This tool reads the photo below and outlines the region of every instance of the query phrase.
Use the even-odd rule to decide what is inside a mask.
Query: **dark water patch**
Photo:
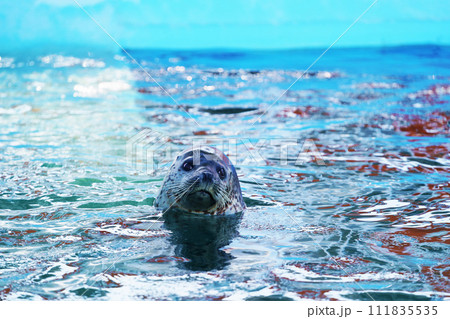
[[[55,273],[62,271],[60,266],[55,266],[48,270],[44,273],[34,278],[33,277],[33,281],[38,282],[43,281],[47,279],[55,277]]]
[[[40,166],[42,167],[51,168],[59,168],[64,166],[62,164],[50,163],[44,163]]]
[[[411,294],[400,292],[377,292],[371,291],[367,293],[366,292],[356,293],[343,295],[343,297],[348,298],[353,300],[372,301],[372,297],[376,301],[429,301],[433,299],[426,296],[415,294]]]
[[[269,296],[257,296],[251,297],[244,299],[247,301],[293,301],[294,299],[281,295],[273,295]]]
[[[444,165],[436,161],[430,160],[431,159],[420,158],[416,158],[410,157],[412,158],[408,158],[408,160],[417,162],[423,164],[433,166],[444,166]]]
[[[94,209],[101,208],[109,208],[123,206],[127,205],[134,206],[153,206],[153,203],[155,199],[154,197],[150,197],[139,202],[137,201],[127,200],[119,201],[104,203],[95,203],[95,202],[83,204],[79,206],[77,207],[79,208],[90,208]]]
[[[90,288],[78,288],[80,289],[71,290],[69,291],[80,297],[88,298],[103,297],[107,295],[107,293],[105,290]]]
[[[103,180],[98,179],[94,178],[77,178],[75,181],[68,183],[71,184],[82,186],[87,186],[89,187],[96,183],[105,183],[105,181]]]
[[[27,210],[36,208],[41,207],[47,207],[52,205],[51,202],[37,198],[35,199],[28,199],[30,200],[22,199],[0,199],[0,209],[19,210]]]
[[[267,206],[274,206],[275,204],[270,202],[266,202],[261,200],[254,199],[247,197],[243,197],[244,201],[247,207]]]
[[[200,108],[200,111],[215,115],[222,114],[236,114],[254,111],[259,109],[258,108],[250,107],[245,108],[241,107],[225,107],[221,108]]]
[[[50,194],[45,196],[47,198],[48,198],[53,202],[59,203],[70,202],[75,202],[82,198],[81,196],[74,196],[76,195],[68,196],[59,196],[55,194]]]
[[[143,184],[157,182],[163,181],[163,178],[154,178],[150,179],[138,180],[132,181],[132,183],[137,184]]]
[[[175,250],[177,254],[183,258],[178,265],[182,268],[197,271],[206,271],[222,269],[229,265],[231,261],[234,257],[229,253],[221,249],[230,243],[234,237],[238,236],[238,226],[241,219],[241,215],[231,216],[207,216],[186,214],[175,211],[169,211],[164,214],[164,226],[172,232],[171,241],[176,246]]]

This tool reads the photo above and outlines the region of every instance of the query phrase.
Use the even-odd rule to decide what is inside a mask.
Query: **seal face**
[[[203,146],[198,148],[186,150],[179,155],[171,166],[168,174],[165,178],[162,186],[155,202],[155,207],[160,210],[166,211],[170,209],[194,213],[216,215],[230,214],[242,212],[246,207],[244,203],[238,178],[234,167],[226,155],[215,148]]]

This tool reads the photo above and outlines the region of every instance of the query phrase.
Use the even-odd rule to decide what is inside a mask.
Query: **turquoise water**
[[[331,50],[274,104],[288,86],[321,54],[322,50],[258,51],[129,51],[153,78],[161,84],[181,106],[177,106],[144,72],[124,55],[95,52],[20,53],[0,55],[0,299],[215,300],[373,300],[441,300],[450,298],[450,275],[449,251],[450,237],[449,148],[450,51],[449,47],[421,46],[413,47]],[[235,162],[248,209],[241,217],[161,216],[152,205],[168,166],[162,160],[154,173],[143,169],[144,162],[127,158],[126,142],[145,128],[155,130],[165,137],[164,145],[176,151],[184,149],[197,137],[213,144],[236,140]],[[296,162],[299,149],[307,140],[321,155]],[[247,161],[248,141],[257,149],[263,161]],[[281,161],[279,146],[293,141],[299,144]]]

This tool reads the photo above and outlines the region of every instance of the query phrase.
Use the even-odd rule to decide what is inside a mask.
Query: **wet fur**
[[[169,172],[165,179],[155,202],[155,207],[160,210],[165,211],[174,209],[194,213],[217,215],[230,214],[242,212],[246,208],[242,196],[238,178],[234,167],[226,156],[215,148],[209,147],[203,147],[195,150],[191,149],[185,151],[178,156],[170,168]],[[195,167],[192,172],[186,172],[181,167],[184,161],[192,155],[194,151],[199,151],[200,156],[208,157],[210,162],[219,163],[226,170],[227,176],[226,181],[221,181],[217,178],[209,183],[201,179],[201,174],[208,171],[209,164],[201,165]],[[213,206],[205,210],[187,209],[183,203],[187,196],[201,190],[207,191],[212,195],[216,202]]]

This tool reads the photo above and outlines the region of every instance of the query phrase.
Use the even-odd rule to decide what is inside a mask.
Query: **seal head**
[[[168,174],[165,179],[155,202],[155,207],[160,210],[166,211],[172,209],[187,212],[214,215],[232,214],[241,212],[246,208],[242,196],[239,181],[234,167],[226,155],[215,148],[203,146],[193,149],[186,150],[179,155],[171,166]]]

